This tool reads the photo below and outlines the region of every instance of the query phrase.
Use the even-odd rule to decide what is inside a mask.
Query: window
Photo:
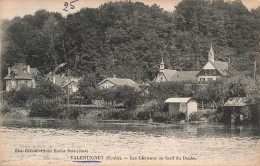
[[[200,78],[200,81],[205,81],[205,78]]]
[[[208,78],[207,81],[212,81],[214,79],[212,78]]]

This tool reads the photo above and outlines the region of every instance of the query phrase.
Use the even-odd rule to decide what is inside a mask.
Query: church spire
[[[214,52],[212,44],[211,45],[208,55],[208,60],[212,62],[214,62]]]
[[[164,63],[163,58],[162,56],[162,61],[160,65],[160,71],[164,70]]]

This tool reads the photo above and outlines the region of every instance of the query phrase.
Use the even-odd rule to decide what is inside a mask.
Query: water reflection
[[[259,131],[257,127],[247,126],[228,126],[203,124],[199,125],[186,125],[182,126],[170,124],[154,124],[134,122],[135,123],[101,123],[90,121],[59,120],[53,119],[30,118],[26,119],[3,119],[1,132],[3,145],[5,145],[3,150],[7,156],[7,162],[22,161],[26,163],[36,162],[42,162],[43,159],[50,163],[72,162],[69,156],[76,155],[70,152],[63,155],[59,154],[48,154],[14,153],[15,149],[22,149],[26,148],[31,149],[80,149],[89,149],[88,155],[121,155],[122,157],[137,156],[141,155],[144,156],[194,156],[198,159],[192,162],[202,163],[201,162],[235,163],[239,164],[246,162],[258,161],[259,139]]]

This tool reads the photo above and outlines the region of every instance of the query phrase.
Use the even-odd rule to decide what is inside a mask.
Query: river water
[[[248,164],[253,165],[259,162],[259,131],[254,127],[240,127],[202,124],[200,125],[181,125],[159,124],[133,123],[95,123],[90,121],[86,122],[38,119],[28,119],[24,120],[10,119],[2,119],[1,135],[2,151],[1,162],[3,165],[16,164],[62,164],[77,165],[84,164],[79,162],[100,162],[98,163],[87,163],[92,165],[113,164],[137,164],[142,165],[165,164],[172,165],[181,164],[185,165],[190,164],[208,165],[233,164],[231,165]]]

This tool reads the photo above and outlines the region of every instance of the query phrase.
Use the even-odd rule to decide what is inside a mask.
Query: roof
[[[197,81],[197,77],[195,76],[200,72],[198,71],[178,71],[173,75],[171,76],[169,81]]]
[[[30,67],[31,73],[37,74],[36,75],[40,73],[38,69],[36,68],[31,68]]]
[[[131,79],[119,78],[107,78],[102,81],[97,84],[100,85],[105,82],[108,81],[109,81],[115,85],[116,86],[121,86],[126,85],[136,87],[138,84],[132,80]]]
[[[166,79],[166,80],[170,81],[172,76],[175,74],[176,74],[177,70],[164,69],[163,71],[162,71]]]
[[[228,68],[228,62],[218,61],[211,62],[212,61],[210,61],[216,69],[223,75],[227,75],[226,69],[227,71]]]
[[[15,63],[10,69],[10,71],[15,73],[14,79],[27,80],[32,80],[33,78],[31,73],[34,72],[36,74],[40,73],[39,72],[37,68],[30,68],[30,74],[27,70],[27,66],[28,67],[26,64],[22,63]],[[3,78],[6,80],[11,79],[11,76],[9,72],[8,75],[5,77]]]
[[[236,97],[232,98],[229,98],[225,104],[223,105],[226,106],[244,106],[249,105],[247,102],[247,98],[243,97]]]
[[[70,79],[70,83],[69,84],[76,86],[77,86],[79,82],[82,78],[78,78],[72,77]],[[64,82],[65,82],[63,86],[61,87],[63,87],[67,86],[68,82],[68,77],[64,77]]]
[[[55,83],[53,84],[60,86],[62,86],[63,85],[65,80],[63,79],[65,78],[59,75],[56,75],[51,72],[50,72],[46,75],[46,79],[53,83],[53,79],[55,76]]]
[[[167,103],[186,103],[191,99],[196,99],[194,98],[188,97],[184,97],[182,98],[169,98],[164,102]]]
[[[218,61],[213,61],[215,62],[210,61],[209,60],[197,74],[198,77],[198,75],[208,63],[210,63],[214,66],[216,70],[218,70],[220,74],[226,76],[228,73],[227,69],[228,71],[228,62]]]

